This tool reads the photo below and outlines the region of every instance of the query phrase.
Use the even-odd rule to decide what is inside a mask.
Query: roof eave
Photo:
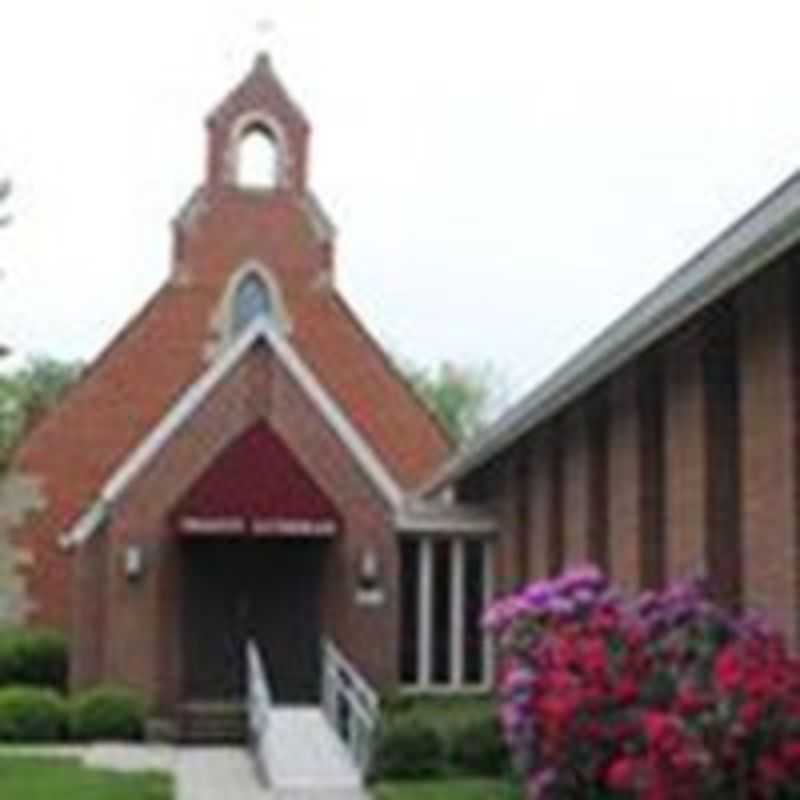
[[[624,364],[685,322],[698,311],[746,280],[800,240],[800,173],[797,173],[670,276],[513,407],[470,446],[445,464],[424,487],[423,494],[433,494],[487,463],[518,438],[583,394]]]

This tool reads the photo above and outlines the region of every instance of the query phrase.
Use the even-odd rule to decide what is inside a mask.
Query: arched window
[[[278,146],[274,136],[266,127],[260,124],[253,124],[245,130],[238,143],[237,172],[236,181],[238,186],[245,189],[267,190],[275,187],[278,183],[280,163]]]
[[[232,331],[235,336],[244,329],[255,319],[262,316],[268,319],[272,316],[273,308],[269,290],[261,279],[256,274],[249,274],[238,286],[234,297],[232,313]]]

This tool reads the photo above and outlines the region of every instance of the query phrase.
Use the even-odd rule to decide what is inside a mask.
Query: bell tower
[[[260,53],[247,76],[217,107],[207,118],[208,144],[207,186],[212,192],[231,189],[253,192],[279,189],[302,195],[306,188],[307,154],[310,126],[275,75],[268,54]],[[256,160],[260,156],[264,158],[262,181],[254,183],[244,167],[260,168]]]
[[[246,264],[259,263],[280,285],[285,294],[291,294],[298,283],[328,284],[332,273],[334,228],[308,186],[308,154],[311,126],[276,75],[267,53],[260,53],[241,82],[219,104],[206,118],[207,150],[204,180],[175,219],[173,279],[186,285],[203,285],[222,293],[232,277]]]

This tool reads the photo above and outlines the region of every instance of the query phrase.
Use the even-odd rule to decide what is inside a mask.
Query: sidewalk
[[[96,744],[92,745],[36,746],[10,746],[0,748],[0,754],[51,757],[80,758],[87,766],[122,771],[143,771],[154,770],[172,773],[175,777],[176,789],[176,800],[369,800],[369,795],[360,789],[314,788],[265,790],[258,781],[250,758],[245,749],[232,747],[180,747],[153,745]]]

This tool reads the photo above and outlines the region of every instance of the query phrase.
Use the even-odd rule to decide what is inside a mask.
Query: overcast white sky
[[[249,67],[256,48],[255,23],[266,16],[278,24],[269,44],[278,70],[314,125],[311,180],[339,228],[338,277],[344,292],[386,344],[417,361],[492,362],[504,370],[515,394],[531,385],[800,164],[800,8],[796,2],[659,2],[387,0],[251,0],[102,2],[3,2],[0,26],[0,172],[13,175],[15,225],[0,235],[0,339],[19,351],[90,358],[167,275],[170,218],[203,175],[204,116]]]

